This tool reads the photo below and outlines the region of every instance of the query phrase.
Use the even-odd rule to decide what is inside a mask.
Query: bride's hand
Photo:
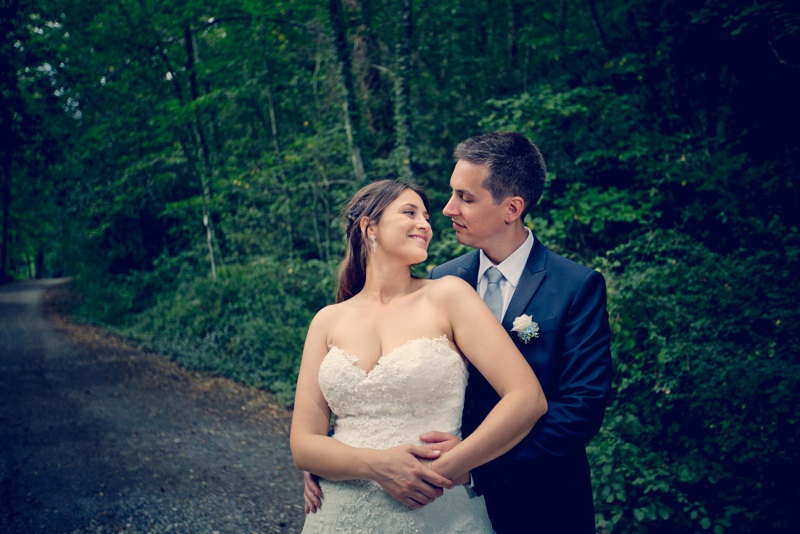
[[[453,483],[443,476],[428,468],[429,461],[439,457],[439,452],[424,445],[401,445],[390,449],[369,451],[367,461],[368,465],[373,474],[370,478],[376,482],[395,499],[413,509],[417,509],[431,502],[443,494],[442,487],[451,488]]]
[[[434,431],[429,431],[419,436],[422,442],[430,444],[435,444],[435,448],[443,453],[451,450],[462,441],[459,438],[453,434],[444,432]]]

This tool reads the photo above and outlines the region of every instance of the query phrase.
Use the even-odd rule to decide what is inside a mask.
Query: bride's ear
[[[359,221],[360,230],[362,235],[366,238],[368,234],[367,230],[372,224],[372,222],[369,217],[363,216]]]

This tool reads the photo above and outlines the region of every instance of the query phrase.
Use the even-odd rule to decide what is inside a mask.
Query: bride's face
[[[412,190],[405,190],[391,203],[385,208],[377,225],[374,230],[377,242],[377,251],[388,255],[401,257],[410,265],[425,261],[428,255],[427,250],[432,234],[428,213],[420,196]]]

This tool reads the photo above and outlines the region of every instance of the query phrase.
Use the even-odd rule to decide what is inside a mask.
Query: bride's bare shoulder
[[[334,332],[344,324],[352,320],[352,306],[346,301],[341,303],[333,304],[326,306],[318,311],[310,322],[306,337],[306,342],[318,343],[320,347],[329,345],[333,336]]]
[[[343,312],[347,308],[346,303],[338,303],[329,305],[324,307],[317,312],[311,322],[310,328],[328,330],[336,323],[337,319],[341,317]]]
[[[466,296],[475,293],[471,285],[459,277],[448,275],[435,280],[430,280],[427,287],[430,297],[434,299],[449,299]]]

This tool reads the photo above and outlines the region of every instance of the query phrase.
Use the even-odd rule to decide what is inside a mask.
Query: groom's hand
[[[439,451],[427,446],[402,445],[378,452],[369,461],[370,468],[373,472],[372,479],[394,498],[410,508],[417,509],[431,502],[443,494],[443,488],[451,488],[453,484],[450,480],[432,470],[428,467],[430,460],[434,460],[440,456]]]
[[[461,439],[452,434],[438,431],[431,431],[420,435],[420,440],[425,443],[435,446],[435,448],[443,453],[448,452],[461,442]],[[455,485],[462,485],[470,483],[470,474],[468,472],[452,480]]]
[[[314,513],[321,507],[322,490],[318,482],[319,478],[311,473],[303,471],[304,487],[304,510],[305,514]]]

